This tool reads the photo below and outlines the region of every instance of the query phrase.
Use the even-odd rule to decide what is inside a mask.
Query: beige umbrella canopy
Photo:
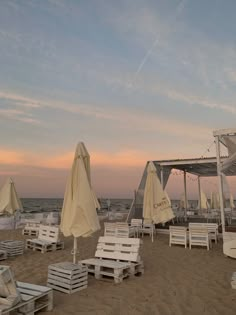
[[[143,214],[144,220],[151,220],[155,224],[160,223],[164,223],[174,218],[175,217],[171,208],[170,203],[162,187],[157,174],[155,166],[153,162],[149,162],[147,169],[147,176],[144,193]]]
[[[6,182],[0,191],[0,215],[7,214],[13,215],[17,210],[23,210],[23,207],[21,201],[18,196],[17,194],[13,180],[10,178],[8,178]]]
[[[96,210],[94,199],[94,193],[92,192],[90,178],[90,158],[88,152],[85,147],[84,143],[80,142],[77,146],[71,171],[68,179],[64,196],[60,228],[64,235],[67,236],[74,235],[74,248],[73,252],[74,258],[74,264],[76,259],[77,246],[77,242],[76,238],[81,236],[84,237],[90,236],[94,232],[100,229],[100,226]]]

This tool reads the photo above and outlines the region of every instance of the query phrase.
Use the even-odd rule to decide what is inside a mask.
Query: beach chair
[[[106,237],[100,237],[98,241],[97,248],[95,254],[95,258],[87,259],[83,260],[79,262],[88,267],[88,272],[94,274],[96,279],[102,279],[105,277],[109,277],[113,278],[115,283],[119,283],[123,281],[123,279],[131,275],[131,276],[141,274],[143,273],[143,263],[140,257],[140,250],[141,240],[137,238],[128,238]]]
[[[114,236],[115,238],[116,234],[116,223],[105,222],[104,225],[104,236]]]
[[[207,250],[209,250],[211,244],[211,240],[209,236],[208,230],[206,227],[202,227],[198,226],[200,227],[189,227],[189,247],[191,250],[192,246],[202,246],[207,247]]]
[[[185,247],[186,249],[187,247],[188,240],[187,231],[187,227],[177,226],[169,226],[169,246],[171,247],[172,244],[184,245]]]
[[[15,281],[14,276],[9,266],[0,266],[0,314],[2,315],[25,314],[29,315],[34,314],[40,310],[45,311],[51,311],[53,308],[53,293],[52,289],[47,287],[21,282]]]
[[[26,242],[26,249],[38,250],[42,252],[43,253],[50,251],[52,251],[59,250],[64,248],[64,242],[60,241],[59,238],[59,227],[43,225],[40,225],[39,231],[38,238],[34,239],[27,239]]]
[[[142,235],[142,237],[146,234],[148,234],[151,238],[153,243],[153,239],[154,231],[155,227],[153,223],[143,223],[142,228],[139,230]]]
[[[139,237],[139,234],[142,227],[143,221],[142,219],[131,219],[131,222],[130,227],[132,227],[134,229],[135,237]]]
[[[203,227],[207,228],[211,242],[213,239],[215,243],[217,243],[219,235],[218,230],[218,224],[216,223],[196,223],[190,222],[189,224],[189,228],[192,227]]]

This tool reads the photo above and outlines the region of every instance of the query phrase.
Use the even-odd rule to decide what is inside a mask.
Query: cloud
[[[8,119],[13,120],[19,121],[24,123],[35,124],[40,124],[40,121],[31,117],[32,115],[20,110],[8,109],[0,109],[0,116]]]

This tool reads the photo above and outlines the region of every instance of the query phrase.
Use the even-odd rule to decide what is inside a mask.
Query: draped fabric
[[[175,217],[171,208],[169,201],[166,196],[166,194],[163,189],[157,174],[156,168],[153,162],[149,162],[147,169],[147,177],[144,191],[143,212],[143,216],[144,220],[152,220],[152,222],[156,224],[159,223],[164,223],[174,218]]]
[[[227,174],[225,175],[230,175],[231,173],[235,173],[236,165],[236,137],[234,136],[230,136],[226,135],[228,136],[222,136],[222,140],[223,142],[226,146],[228,151],[228,155],[229,157],[223,161],[221,169],[223,173]]]
[[[17,194],[13,180],[10,178],[8,178],[6,182],[0,191],[0,215],[6,214],[10,214],[10,215],[14,214],[17,210],[23,210],[23,207],[20,199]]]
[[[206,210],[210,208],[207,198],[204,192],[201,190],[200,194],[200,198],[198,202],[198,209],[204,209]]]
[[[211,194],[211,198],[210,207],[213,209],[218,209],[220,208],[220,204],[219,195],[217,192],[212,192]]]
[[[75,237],[83,236],[84,237],[88,236],[99,229],[100,229],[100,226],[96,210],[94,195],[95,195],[91,188],[90,175],[90,158],[88,152],[85,147],[83,143],[79,143],[77,146],[72,167],[67,183],[65,192],[60,225],[61,230],[66,237],[72,235]]]

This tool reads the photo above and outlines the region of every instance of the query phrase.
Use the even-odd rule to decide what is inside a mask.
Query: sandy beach
[[[213,246],[210,252],[202,248],[185,249],[178,246],[168,247],[168,236],[158,234],[153,243],[148,235],[144,237],[141,255],[144,262],[144,275],[126,279],[120,284],[116,285],[111,281],[99,281],[90,276],[88,288],[79,292],[70,295],[54,291],[54,311],[40,314],[102,314],[139,314],[158,315],[207,314],[211,315],[218,314],[234,315],[236,311],[236,290],[231,289],[230,280],[232,274],[236,269],[236,260],[224,257],[222,250],[222,242]],[[73,242],[72,237],[66,238],[62,237],[65,243],[65,250],[43,254],[28,250],[21,256],[14,257],[1,262],[1,264],[11,266],[15,274],[16,280],[37,284],[46,285],[47,277],[47,268],[49,264],[64,261],[72,261],[71,251]],[[78,245],[80,250],[79,259],[83,259],[93,257],[99,235],[103,234],[102,230],[88,238],[79,238]],[[0,231],[0,240],[11,239],[17,239],[22,240],[28,238],[21,235],[21,230],[13,231]]]

